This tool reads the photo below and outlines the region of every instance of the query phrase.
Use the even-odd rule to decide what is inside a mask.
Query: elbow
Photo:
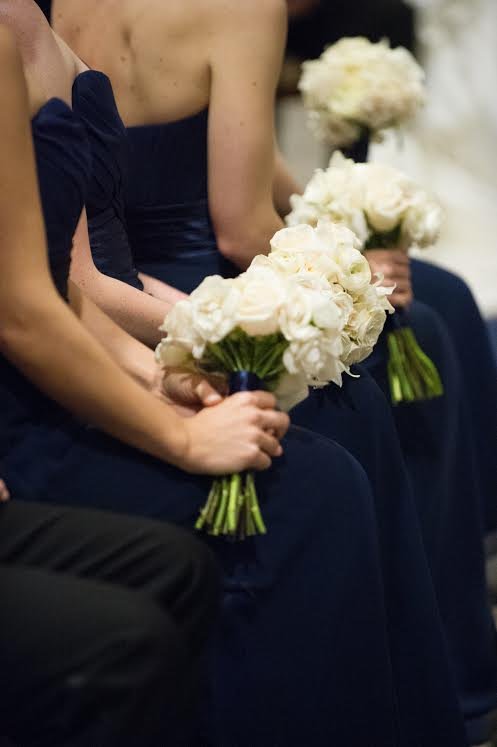
[[[250,248],[246,236],[226,235],[221,234],[217,236],[217,246],[219,251],[225,259],[234,264],[242,270],[246,269],[252,260]]]
[[[239,226],[236,231],[224,232],[220,230],[217,234],[217,245],[220,252],[225,258],[239,267],[240,269],[245,270],[250,264],[255,256],[259,254],[268,254],[270,250],[270,242],[274,234],[281,226],[278,219],[265,226],[258,227],[254,225],[246,227]]]
[[[33,329],[36,325],[33,320],[30,314],[18,309],[16,310],[10,310],[2,316],[0,323],[0,353],[6,357],[9,358],[21,349],[30,345],[30,337],[33,333]]]
[[[22,294],[22,302],[19,301],[19,295],[0,307],[0,353],[8,357],[21,353],[29,355],[29,351],[34,347],[37,347],[53,333],[54,324],[60,309],[65,307],[64,302],[53,291],[53,297],[47,287],[46,292],[36,293],[30,295],[27,291]]]

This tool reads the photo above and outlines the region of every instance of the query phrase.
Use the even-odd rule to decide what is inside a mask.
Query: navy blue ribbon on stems
[[[230,395],[240,392],[249,391],[256,391],[265,390],[266,388],[263,381],[255,374],[249,371],[243,370],[241,371],[233,372],[229,378],[229,391]]]

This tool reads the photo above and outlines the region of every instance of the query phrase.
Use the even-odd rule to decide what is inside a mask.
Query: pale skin
[[[38,86],[34,70],[43,67],[32,45],[25,53],[34,66],[28,74],[29,94],[26,86],[21,58],[14,42],[25,43],[17,14],[6,12],[6,3],[0,3],[0,21],[10,28],[0,27],[0,159],[3,190],[0,205],[0,352],[45,394],[86,422],[90,422],[115,438],[192,473],[218,474],[249,469],[266,469],[282,451],[279,442],[289,425],[287,416],[274,410],[275,401],[271,394],[260,392],[239,394],[221,401],[188,418],[183,417],[162,399],[155,397],[120,358],[120,344],[110,349],[103,325],[114,335],[122,334],[123,348],[128,356],[136,342],[110,320],[72,283],[70,289],[70,306],[57,294],[49,270],[29,119],[52,95],[69,101],[71,77],[66,77],[65,69],[53,67],[43,86]],[[16,0],[15,11],[19,9],[24,0]],[[141,345],[143,355],[150,352]],[[93,332],[99,328],[98,340]],[[23,17],[22,28],[27,28]]]
[[[220,251],[243,270],[257,253],[267,253],[271,236],[284,225],[282,219],[290,210],[289,195],[301,192],[277,148],[273,121],[275,88],[280,69],[285,37],[287,7],[279,0],[132,0],[54,0],[54,26],[89,64],[107,73],[112,81],[121,113],[127,125],[142,125],[174,121],[191,115],[208,106],[209,203]],[[412,300],[408,256],[400,250],[369,250],[366,255],[373,271],[383,273],[385,285],[397,285],[390,301],[397,307],[408,307]],[[309,11],[315,2],[298,2],[290,5],[291,12]]]
[[[269,252],[269,240],[283,225],[282,216],[287,212],[289,195],[299,190],[277,150],[274,127],[274,98],[283,57],[286,34],[287,9],[284,0],[96,0],[55,0],[53,15],[55,28],[88,64],[107,73],[112,81],[121,115],[128,126],[172,122],[209,108],[208,133],[208,194],[210,211],[220,252],[242,269],[246,269],[255,255]]]
[[[72,275],[73,280],[84,289],[85,293],[124,329],[150,347],[155,347],[162,337],[159,328],[171,306],[184,297],[183,293],[153,278],[142,277],[145,293],[99,272],[94,263],[90,249],[86,227],[75,236]],[[20,50],[23,57],[31,102],[35,104],[43,102],[43,96],[47,91],[61,88],[61,79],[64,78],[64,92],[58,91],[65,101],[70,94],[70,86],[76,76],[87,68],[61,39],[56,39],[57,45],[53,43],[52,32],[42,15],[32,11],[33,3],[20,0],[20,3],[0,2],[0,18],[4,17],[6,24],[16,20],[19,31],[23,35]],[[32,64],[35,57],[43,62],[41,70]]]
[[[0,503],[4,503],[8,501],[10,499],[10,495],[6,485],[4,481],[0,478]]]

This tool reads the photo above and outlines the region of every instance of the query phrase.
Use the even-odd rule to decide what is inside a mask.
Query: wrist
[[[188,426],[188,419],[183,418],[170,408],[163,440],[164,446],[163,460],[185,471],[190,471],[188,467],[192,441],[190,430]]]

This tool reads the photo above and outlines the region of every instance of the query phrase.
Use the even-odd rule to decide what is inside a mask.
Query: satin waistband
[[[186,259],[190,256],[197,257],[202,253],[217,252],[217,242],[209,215],[207,199],[195,202],[170,205],[140,206],[127,209],[126,214],[127,227],[133,254],[138,264],[142,261],[159,261],[167,257]]]

